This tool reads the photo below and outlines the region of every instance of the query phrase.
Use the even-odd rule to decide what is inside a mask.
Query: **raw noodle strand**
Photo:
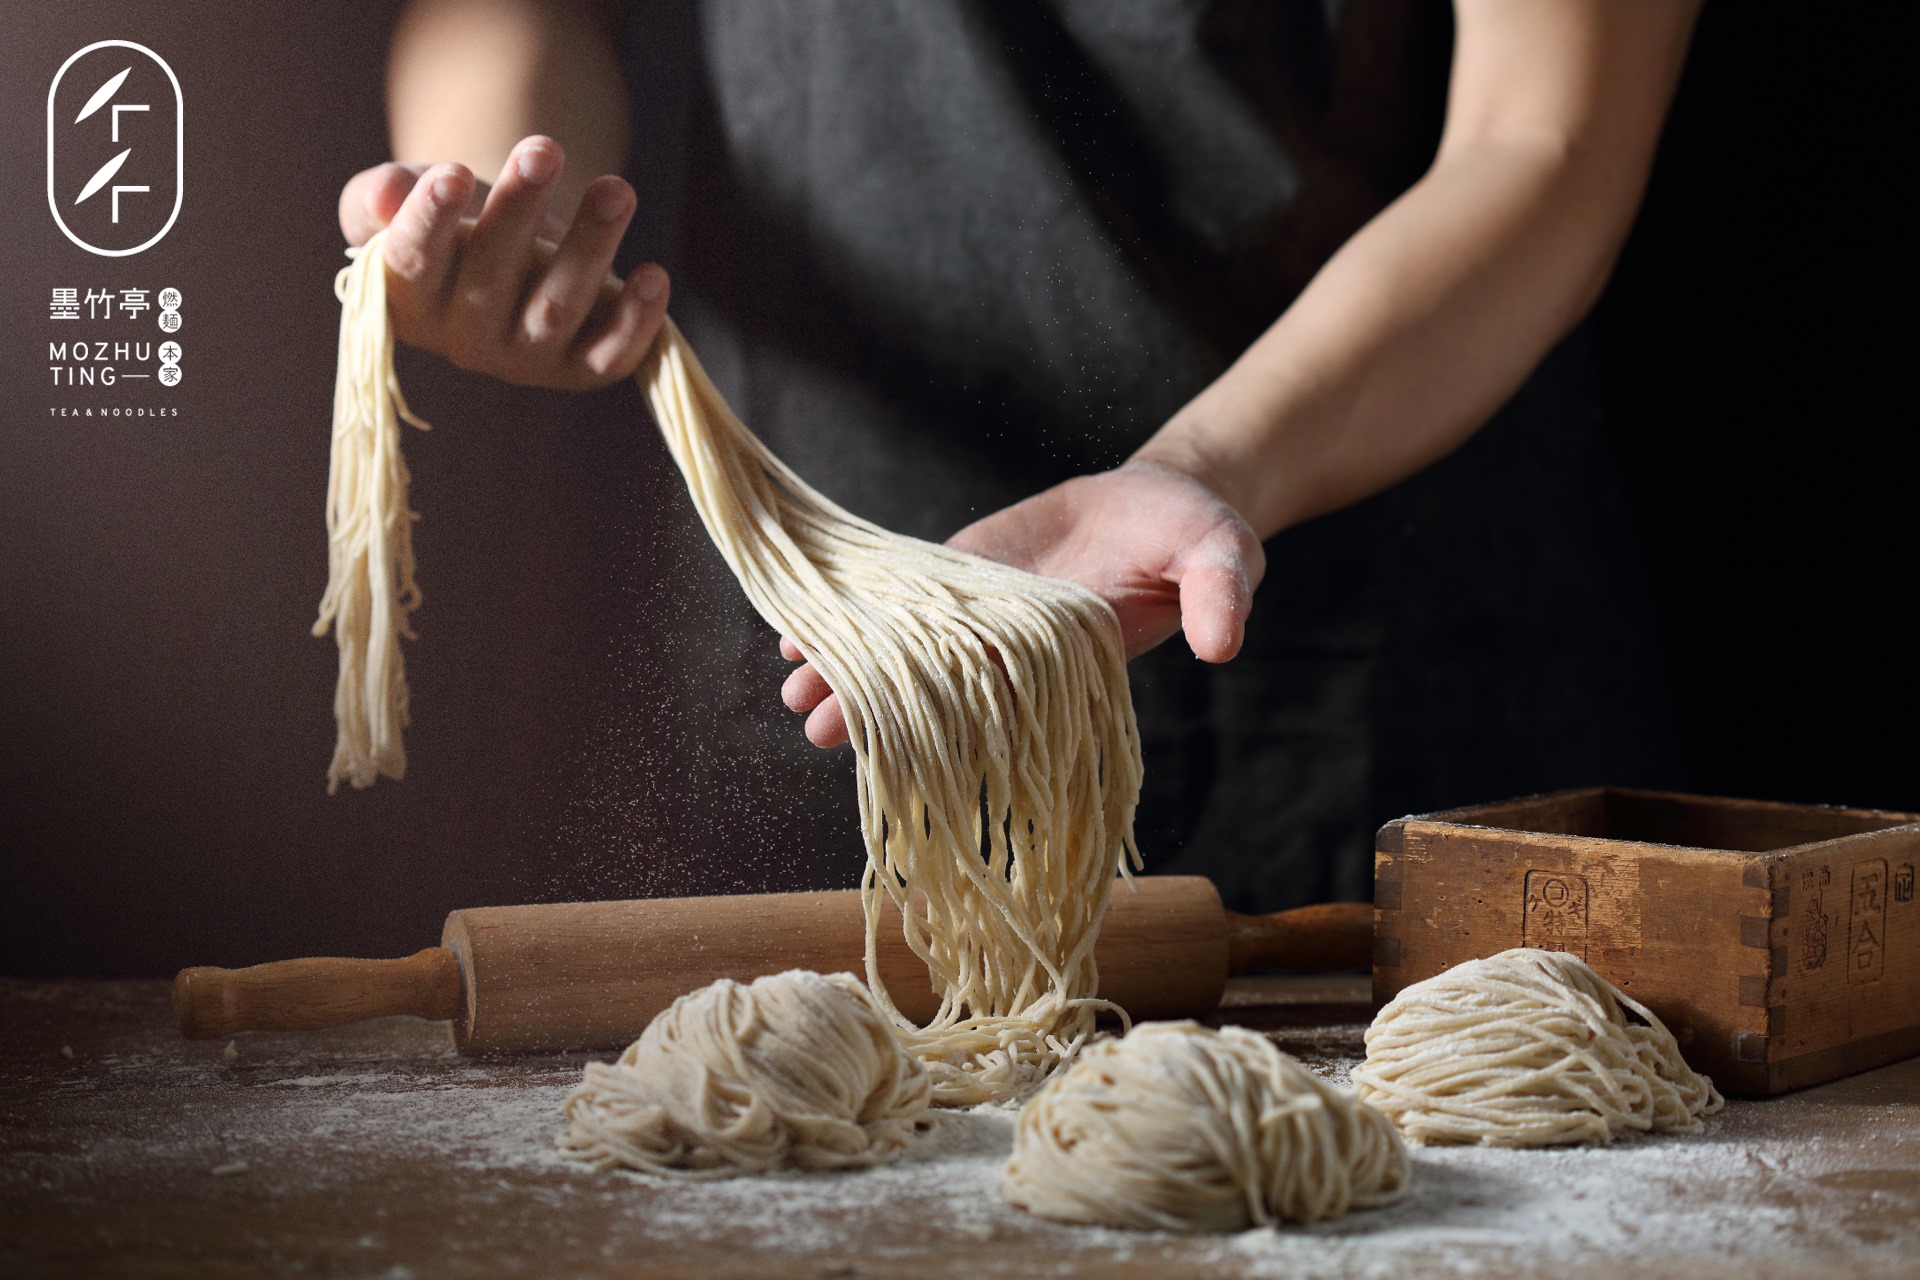
[[[1359,1097],[1388,1115],[1413,1141],[1521,1147],[1609,1141],[1625,1131],[1699,1133],[1703,1116],[1719,1111],[1723,1100],[1709,1079],[1688,1067],[1673,1036],[1651,1011],[1610,985],[1576,956],[1534,949],[1513,949],[1485,959],[1470,961],[1406,988],[1382,1009],[1366,1033],[1367,1061],[1352,1074]]]
[[[407,769],[402,733],[409,721],[408,696],[400,638],[414,639],[407,617],[420,604],[410,530],[418,516],[408,506],[409,473],[401,449],[401,421],[425,430],[428,424],[409,412],[393,368],[393,340],[386,304],[385,273],[381,253],[384,230],[349,255],[354,260],[336,275],[335,290],[341,306],[326,521],[328,530],[329,579],[312,633],[322,637],[332,628],[340,655],[335,705],[338,738],[327,776],[330,795],[343,779],[356,788],[369,788],[380,774],[399,780]]]
[[[732,414],[670,319],[639,377],[705,528],[762,618],[795,641],[838,695],[856,755],[856,787],[869,863],[863,879],[869,985],[935,1079],[935,1101],[956,1106],[1020,1096],[1087,1042],[1101,1008],[1093,948],[1115,876],[1139,865],[1131,828],[1142,768],[1117,619],[1095,592],[894,533],[842,510],[803,482]],[[934,1020],[919,1029],[898,1013],[877,971],[877,928],[883,894],[902,910],[906,942],[926,963],[944,1000]]]
[[[773,454],[732,414],[670,319],[638,376],[705,529],[763,619],[797,642],[839,697],[856,753],[856,789],[868,862],[863,879],[869,985],[913,1052],[930,1066],[938,1102],[963,1104],[1022,1095],[1089,1040],[1101,1009],[1093,949],[1115,877],[1140,865],[1131,830],[1142,768],[1118,621],[1091,590],[887,531],[830,503]],[[395,377],[380,236],[374,236],[335,280],[342,310],[327,513],[330,576],[314,632],[334,631],[341,657],[335,704],[338,733],[328,790],[404,776],[408,696],[400,641],[418,601],[400,422],[427,427],[408,410]],[[883,895],[902,909],[904,935],[943,995],[937,1017],[918,1029],[898,1012],[877,972],[877,926]]]

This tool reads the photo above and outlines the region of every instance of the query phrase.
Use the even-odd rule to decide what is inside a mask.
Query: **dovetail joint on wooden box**
[[[1402,882],[1398,879],[1386,879],[1376,878],[1374,889],[1374,906],[1379,911],[1396,911],[1401,909],[1402,901]]]

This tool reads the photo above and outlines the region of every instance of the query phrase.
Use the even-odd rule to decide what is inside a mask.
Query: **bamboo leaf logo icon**
[[[46,90],[46,194],[49,213],[65,238],[84,252],[106,257],[123,257],[141,253],[165,237],[181,215],[185,181],[185,101],[178,75],[160,54],[138,42],[112,39],[90,42],[69,55],[54,74]],[[79,214],[81,227],[68,224]]]
[[[75,125],[82,122],[102,107],[114,94],[125,81],[132,70],[129,66],[103,84],[90,98],[74,120]]]
[[[132,148],[127,148],[108,161],[90,178],[74,201],[76,205],[86,200],[104,186],[120,169],[130,154]]]

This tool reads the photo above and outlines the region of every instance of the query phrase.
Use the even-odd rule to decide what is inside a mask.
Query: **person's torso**
[[[865,0],[805,4],[704,0],[666,38],[635,37],[636,132],[685,113],[686,131],[635,166],[644,204],[666,210],[675,313],[728,400],[772,448],[833,499],[889,528],[932,539],[1070,476],[1117,465],[1276,319],[1330,254],[1425,169],[1437,141],[1451,37],[1446,5],[1425,0],[1132,0]],[[1368,502],[1275,538],[1242,655],[1221,669],[1198,664],[1177,637],[1132,667],[1149,767],[1141,843],[1154,869],[1209,873],[1242,909],[1365,892],[1371,824],[1412,807],[1491,798],[1483,789],[1634,776],[1635,747],[1605,724],[1647,721],[1647,650],[1607,610],[1633,593],[1630,556],[1577,349],[1555,358],[1480,437],[1436,469]],[[854,843],[841,763],[768,748],[755,706],[770,701],[780,664],[736,600],[734,632],[713,629],[725,607],[674,614],[700,631],[660,641],[711,710],[701,747],[746,754],[786,777],[783,803],[808,811],[832,848]],[[693,65],[683,104],[670,110],[652,72],[678,46]],[[661,563],[702,563],[697,524]],[[702,571],[700,591],[729,593],[723,577]]]

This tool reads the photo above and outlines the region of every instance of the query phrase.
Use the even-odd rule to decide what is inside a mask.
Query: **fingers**
[[[572,221],[557,218],[549,207],[564,165],[564,154],[552,139],[533,135],[515,146],[492,189],[458,165],[382,165],[355,176],[342,191],[342,228],[357,244],[386,228],[384,251],[396,336],[441,354],[462,367],[517,383],[573,390],[595,389],[634,373],[655,341],[666,313],[670,281],[658,264],[645,264],[622,283],[608,274],[637,203],[632,188],[620,177],[604,176],[589,184]]]
[[[389,163],[372,167],[354,176],[342,189],[338,213],[342,232],[349,245],[361,245],[391,222],[424,170],[424,166]]]
[[[405,316],[437,300],[444,288],[456,255],[456,240],[461,218],[477,188],[471,173],[458,164],[435,166],[420,177],[391,221],[382,251],[397,314]]]
[[[818,705],[809,715],[805,725],[807,739],[815,746],[824,749],[845,744],[851,739],[836,697],[829,697]]]
[[[792,711],[809,713],[805,726],[806,737],[816,747],[829,748],[849,742],[849,735],[838,701],[825,680],[812,665],[803,664],[790,673],[782,688],[782,702]],[[783,653],[792,643],[783,638]]]
[[[555,185],[565,161],[559,143],[538,135],[520,141],[509,155],[478,217],[466,249],[461,284],[467,288],[516,287],[526,276],[531,260],[533,235],[541,229]]]
[[[781,691],[782,701],[792,711],[809,713],[805,725],[806,738],[816,747],[831,748],[848,743],[850,736],[839,703],[825,680],[813,666],[805,662],[803,653],[790,638],[783,636],[780,641],[780,651],[788,660],[803,663],[787,676]]]
[[[826,681],[811,664],[803,664],[790,673],[782,686],[781,697],[784,705],[794,712],[810,712],[830,696],[832,692]]]
[[[535,361],[517,369],[508,357],[507,340],[533,264],[533,240],[542,223],[564,160],[560,148],[553,140],[537,136],[519,142],[510,154],[465,243],[453,285],[444,336],[448,355],[464,367],[530,381]]]
[[[1195,655],[1207,663],[1223,663],[1236,656],[1243,644],[1246,621],[1251,610],[1253,591],[1264,571],[1264,551],[1249,530],[1208,538],[1182,565],[1178,582],[1181,626]]]
[[[1244,576],[1229,564],[1212,563],[1188,571],[1180,581],[1179,592],[1182,628],[1195,655],[1207,663],[1226,662],[1238,653],[1244,638],[1244,625],[1252,597]]]
[[[599,333],[585,334],[575,343],[573,361],[579,378],[587,385],[600,385],[631,376],[649,351],[661,327],[668,308],[669,281],[665,270],[650,262],[635,269],[622,290],[611,322]]]
[[[632,190],[621,178],[609,176],[596,179],[586,190],[573,223],[565,233],[550,264],[534,284],[521,315],[520,340],[531,347],[563,347],[572,341],[600,297],[622,236],[636,204]]]

